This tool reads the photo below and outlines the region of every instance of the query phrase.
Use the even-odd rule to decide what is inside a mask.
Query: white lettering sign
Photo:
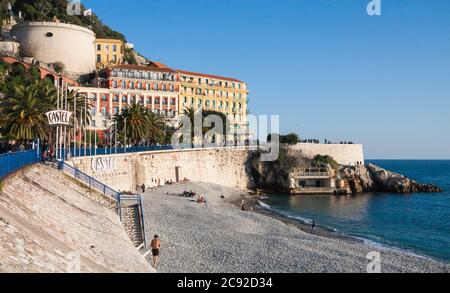
[[[112,158],[96,158],[92,159],[91,165],[93,173],[105,172],[109,172],[117,170],[117,167],[114,158],[110,157]]]
[[[46,113],[46,115],[48,118],[49,124],[53,126],[54,125],[70,125],[70,119],[72,115],[72,113],[68,111],[60,110],[54,110],[56,111],[51,111]]]

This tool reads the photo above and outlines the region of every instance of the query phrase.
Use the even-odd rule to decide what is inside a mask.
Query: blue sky
[[[450,159],[450,0],[382,0],[382,16],[369,17],[365,10],[370,0],[166,0],[137,1],[83,0],[83,4],[99,15],[105,23],[125,34],[129,42],[134,43],[137,50],[147,57],[175,68],[234,77],[246,81],[250,89],[250,106],[252,113],[280,115],[281,132],[296,132],[303,138],[314,138],[336,140],[348,140],[365,144],[366,158],[405,159]]]

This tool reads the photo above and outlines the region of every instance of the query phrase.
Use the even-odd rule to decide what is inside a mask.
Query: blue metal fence
[[[93,148],[87,148],[81,147],[83,148],[70,149],[70,155],[73,157],[80,157],[100,155],[122,154],[127,153],[145,152],[152,151],[156,151],[173,150],[173,146],[167,145],[169,146],[142,146],[123,148],[118,148],[114,147],[110,148],[97,148],[96,150]],[[65,153],[64,149],[61,153]]]
[[[0,180],[24,167],[37,163],[40,161],[39,149],[35,149],[33,150],[2,154],[0,156]]]
[[[71,166],[67,164],[63,161],[59,161],[59,168],[76,179],[83,182],[90,188],[95,189],[102,193],[103,195],[111,197],[118,202],[120,202],[120,192],[117,191],[104,184],[90,176]]]
[[[143,235],[144,245],[145,249],[147,247],[147,243],[145,233],[144,210],[143,212],[142,197],[139,195],[124,195],[117,191],[104,184],[92,177],[69,165],[63,161],[59,161],[59,168],[76,179],[84,183],[91,188],[95,189],[99,191],[106,196],[110,196],[116,201],[117,205],[116,211],[122,221],[121,208],[124,201],[132,201],[136,202],[139,208],[141,226]]]

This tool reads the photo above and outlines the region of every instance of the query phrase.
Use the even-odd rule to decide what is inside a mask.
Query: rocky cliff
[[[342,167],[339,172],[341,179],[354,182],[355,189],[359,192],[387,192],[403,194],[408,193],[414,193],[421,192],[426,193],[443,192],[440,188],[431,184],[422,184],[412,180],[400,174],[386,170],[378,166],[371,164],[364,166]]]

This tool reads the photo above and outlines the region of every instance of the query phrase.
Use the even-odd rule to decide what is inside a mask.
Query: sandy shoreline
[[[299,228],[308,229],[295,221],[279,218],[263,210],[255,209],[256,212],[242,211],[236,206],[242,196],[247,196],[246,191],[233,189],[207,183],[190,183],[168,186],[155,190],[149,190],[143,197],[147,236],[149,240],[155,234],[159,234],[162,240],[161,261],[158,271],[172,273],[270,273],[305,272],[367,272],[367,255],[373,251],[380,251],[382,272],[450,272],[449,265],[426,258],[372,246],[327,232],[319,229],[318,234],[326,237],[317,236],[302,232]],[[208,202],[206,206],[197,204],[193,199],[178,197],[187,188],[206,195]]]

